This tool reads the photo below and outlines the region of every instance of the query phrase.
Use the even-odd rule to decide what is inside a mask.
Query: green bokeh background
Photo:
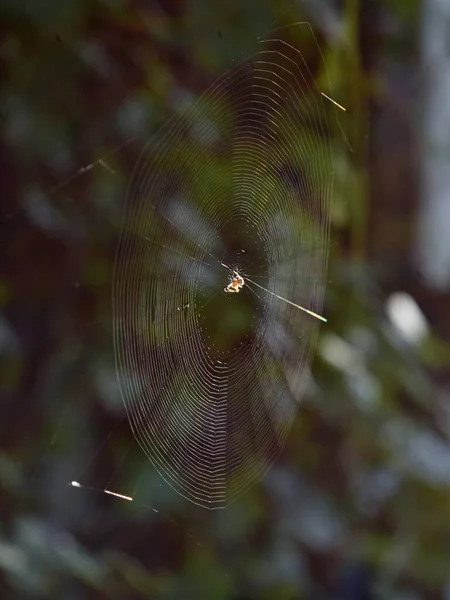
[[[417,45],[422,7],[412,0],[319,2],[252,0],[221,2],[168,0],[4,1],[0,4],[1,31],[0,150],[1,187],[0,358],[0,598],[313,599],[448,599],[450,552],[450,454],[447,406],[450,327],[448,294],[431,289],[415,267],[413,250],[419,203],[416,168],[420,161],[415,101],[420,101]],[[283,454],[265,478],[225,511],[207,512],[185,501],[163,482],[133,441],[117,388],[112,344],[111,284],[114,256],[129,176],[143,146],[165,121],[193,101],[234,62],[255,51],[257,40],[279,23],[308,20],[319,34],[335,97],[348,109],[339,115],[335,146],[336,179],[333,199],[329,278],[325,299],[326,326],[322,327],[311,381]],[[429,320],[430,332],[418,347],[405,344],[383,310],[388,296],[396,290],[412,294]],[[101,494],[104,486],[137,498],[131,503]],[[71,480],[81,481],[84,490],[68,486]]]

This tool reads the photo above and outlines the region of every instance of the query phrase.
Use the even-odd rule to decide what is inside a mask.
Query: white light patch
[[[391,322],[404,339],[411,344],[419,344],[428,333],[429,328],[424,315],[415,301],[409,294],[399,292],[391,295],[388,299],[386,305],[386,311]]]
[[[343,371],[350,372],[360,371],[363,367],[360,355],[356,349],[340,337],[333,334],[329,334],[324,337],[320,348],[323,356],[331,365]]]

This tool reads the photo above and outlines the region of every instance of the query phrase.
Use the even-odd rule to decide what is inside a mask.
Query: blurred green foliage
[[[408,181],[400,191],[381,166],[397,159],[393,127],[378,145],[373,141],[384,123],[397,119],[390,90],[375,75],[379,62],[405,62],[405,74],[418,57],[410,57],[420,17],[419,3],[402,0],[328,3],[256,1],[222,3],[132,0],[40,2],[3,1],[1,5],[1,177],[2,181],[0,305],[1,398],[0,411],[0,589],[2,598],[116,598],[207,599],[382,598],[390,599],[447,598],[450,530],[449,500],[450,463],[448,393],[449,342],[442,333],[449,317],[433,317],[433,328],[418,347],[405,342],[385,312],[386,299],[397,289],[417,296],[426,315],[433,315],[437,294],[410,272],[409,228],[417,219],[417,192]],[[340,115],[333,142],[336,170],[332,240],[325,314],[312,380],[282,456],[261,482],[225,511],[211,513],[199,510],[174,493],[152,469],[131,436],[115,382],[111,322],[111,279],[119,225],[129,178],[143,145],[164,121],[192,101],[231,64],[254,51],[257,39],[279,22],[311,20],[323,50],[334,95],[348,110]],[[406,194],[409,204],[396,221],[375,185],[381,183],[396,207]],[[132,504],[97,492],[105,487],[134,495]],[[227,177],[218,163],[214,176],[226,186]],[[396,26],[381,34],[383,18]],[[86,489],[69,487],[71,480],[81,481]],[[399,152],[406,161],[411,148],[402,146]]]

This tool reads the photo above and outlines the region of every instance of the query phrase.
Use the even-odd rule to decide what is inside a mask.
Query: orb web
[[[229,70],[184,114],[171,121],[143,151],[131,179],[125,217],[116,260],[113,293],[116,361],[122,395],[135,438],[163,478],[188,500],[208,508],[223,508],[264,475],[282,448],[307,383],[320,321],[295,307],[295,303],[317,313],[321,312],[326,281],[333,168],[325,104],[316,81],[323,67],[321,56],[309,25],[283,28],[260,42],[257,53]],[[245,279],[239,293],[227,294],[224,290],[235,272]]]

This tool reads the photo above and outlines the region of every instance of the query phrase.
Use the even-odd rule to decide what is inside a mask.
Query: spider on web
[[[243,287],[245,282],[244,280],[239,273],[235,270],[230,277],[230,283],[224,288],[224,292],[229,293],[238,293],[242,287]]]

